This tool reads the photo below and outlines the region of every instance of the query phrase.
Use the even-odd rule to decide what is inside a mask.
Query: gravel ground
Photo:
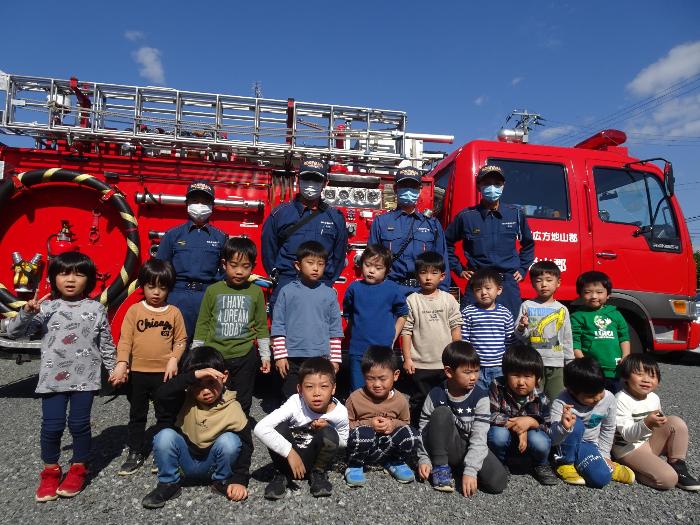
[[[335,489],[332,497],[316,500],[310,497],[307,483],[302,483],[278,503],[263,500],[263,489],[271,474],[266,450],[258,443],[254,454],[249,499],[242,503],[232,503],[212,494],[208,487],[186,487],[181,496],[158,511],[147,511],[141,507],[141,498],[155,486],[156,479],[147,467],[130,477],[119,477],[116,473],[124,458],[128,405],[123,395],[109,402],[107,397],[98,397],[92,411],[95,458],[92,469],[95,473],[90,485],[76,498],[39,504],[33,501],[40,465],[38,438],[41,403],[33,396],[38,362],[18,366],[10,361],[0,361],[0,420],[5,428],[2,434],[5,444],[0,451],[0,477],[3,481],[0,491],[0,522],[17,522],[85,523],[97,520],[104,524],[190,522],[210,523],[253,522],[272,518],[276,523],[449,523],[474,519],[480,524],[533,522],[548,523],[617,523],[623,520],[634,520],[643,523],[700,523],[700,493],[687,493],[677,489],[663,493],[638,485],[627,486],[614,483],[602,490],[568,486],[540,487],[529,475],[513,475],[505,493],[498,495],[479,494],[468,500],[456,494],[437,493],[426,484],[399,485],[381,471],[370,471],[368,487],[353,490],[345,486],[340,471],[330,474]],[[689,424],[691,440],[688,463],[695,474],[700,476],[700,356],[688,356],[661,364],[663,381],[658,391],[665,413],[679,415]],[[70,458],[70,438],[66,429],[63,464]],[[257,404],[253,413],[259,416],[263,413]]]

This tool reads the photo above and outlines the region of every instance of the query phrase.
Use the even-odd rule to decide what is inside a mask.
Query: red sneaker
[[[61,467],[59,466],[49,468],[45,468],[40,474],[40,484],[36,491],[35,496],[36,502],[43,502],[55,500],[58,498],[57,491],[62,474]]]
[[[63,497],[73,497],[81,492],[84,487],[87,474],[87,469],[84,464],[76,463],[78,464],[72,464],[66,476],[56,491],[56,494]]]

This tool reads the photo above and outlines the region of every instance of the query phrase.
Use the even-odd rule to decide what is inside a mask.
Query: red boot
[[[84,464],[76,463],[77,464],[72,464],[65,478],[56,491],[57,494],[63,497],[73,497],[78,494],[83,490],[85,484],[87,473],[87,469]]]
[[[55,500],[58,498],[57,491],[62,474],[61,468],[59,465],[54,467],[46,467],[40,474],[40,484],[36,491],[35,498],[37,502],[43,502]]]

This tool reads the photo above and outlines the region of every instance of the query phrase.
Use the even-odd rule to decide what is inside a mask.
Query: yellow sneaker
[[[620,464],[616,462],[613,462],[612,480],[620,483],[627,484],[633,484],[635,481],[635,475],[632,469],[626,466]]]
[[[556,473],[565,483],[575,485],[585,485],[585,480],[578,473],[575,468],[573,464],[563,464],[556,467]]]

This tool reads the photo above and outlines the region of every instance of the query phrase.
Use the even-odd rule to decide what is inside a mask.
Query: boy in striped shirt
[[[503,276],[498,271],[488,268],[478,270],[474,273],[469,283],[476,299],[476,304],[465,306],[462,312],[463,323],[461,330],[462,340],[472,344],[480,358],[481,365],[478,385],[487,390],[494,378],[502,375],[501,361],[507,345],[514,343],[514,321],[512,315],[508,309],[502,305],[496,303],[496,297],[502,293]]]

